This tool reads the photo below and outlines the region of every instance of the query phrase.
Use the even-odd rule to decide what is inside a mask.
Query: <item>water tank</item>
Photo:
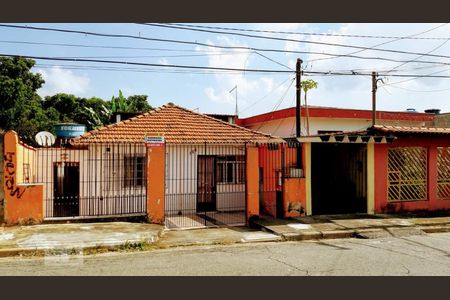
[[[440,109],[427,109],[423,112],[428,113],[434,114],[438,114],[440,113]]]
[[[69,123],[62,123],[60,124],[56,124],[54,127],[57,138],[72,138],[77,137],[85,133],[86,131],[86,126],[81,124]]]

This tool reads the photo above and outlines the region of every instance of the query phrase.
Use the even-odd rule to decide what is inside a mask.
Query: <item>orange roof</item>
[[[280,142],[282,140],[263,133],[257,132],[210,117],[169,103],[144,114],[88,132],[77,138],[73,139],[73,144],[85,144],[99,142],[143,142],[145,136],[164,136],[166,143],[171,144],[219,143],[231,143],[229,144],[256,142]]]
[[[372,128],[383,132],[392,133],[404,133],[425,134],[450,134],[450,128],[425,127],[414,127],[398,126],[376,125]]]

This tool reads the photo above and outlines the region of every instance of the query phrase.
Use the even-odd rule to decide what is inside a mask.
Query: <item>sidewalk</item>
[[[296,240],[310,240],[344,238],[356,237],[361,238],[377,238],[389,236],[398,236],[413,235],[440,232],[450,232],[450,217],[436,217],[430,218],[354,215],[349,216],[329,216],[303,217],[295,219],[282,220],[265,217],[255,221],[253,225],[257,229],[245,227],[228,227],[185,230],[166,230],[160,225],[140,223],[118,222],[92,223],[50,224],[26,226],[0,227],[0,257],[26,255],[87,254],[108,251],[127,251],[197,245],[206,245],[259,242],[274,242]]]
[[[255,222],[255,226],[260,229],[277,235],[281,237],[285,240],[301,240],[322,239],[345,238],[355,237],[364,238],[378,238],[390,236],[397,236],[412,235],[450,231],[450,217],[435,217],[429,218],[407,217],[398,217],[390,215],[379,215],[375,216],[367,215],[336,215],[334,216],[314,216],[302,217],[286,220],[275,219],[270,217],[265,217],[261,218]]]

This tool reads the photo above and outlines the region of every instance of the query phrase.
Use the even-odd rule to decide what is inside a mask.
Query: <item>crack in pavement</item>
[[[406,275],[410,275],[411,273],[410,269],[403,265],[401,266],[405,269],[406,269],[407,272]]]
[[[276,253],[273,253],[267,245],[264,245],[264,247],[269,254],[270,254],[267,258],[273,261],[275,261],[282,264],[292,268],[298,271],[303,272],[304,272],[306,276],[310,276],[309,272],[310,271],[301,269],[294,265],[292,265],[288,263],[278,259],[272,256],[273,255]]]
[[[275,261],[292,268],[294,268],[294,269],[305,273],[306,276],[310,276],[309,272],[308,270],[304,270],[297,267],[293,265],[283,261],[275,258],[271,256],[268,256],[267,258],[273,261]]]

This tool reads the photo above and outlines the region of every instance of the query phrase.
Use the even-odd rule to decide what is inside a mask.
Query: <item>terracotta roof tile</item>
[[[220,143],[277,142],[282,142],[280,138],[275,137],[225,122],[175,105],[170,103],[138,116],[88,132],[77,138],[73,139],[73,144],[82,144],[100,142],[143,142],[145,136],[164,136],[166,143],[171,144],[216,143]]]
[[[373,128],[373,129],[384,132],[391,133],[404,133],[425,134],[450,134],[450,128],[425,127],[414,127],[398,126],[376,125]]]

